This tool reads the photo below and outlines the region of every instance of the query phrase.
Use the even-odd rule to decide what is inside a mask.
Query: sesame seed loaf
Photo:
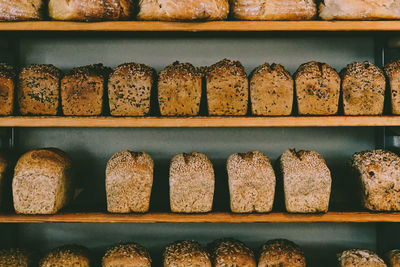
[[[255,258],[253,251],[249,248],[243,243],[237,240],[229,238],[224,238],[213,241],[210,246],[211,256],[214,267],[238,267],[236,266],[245,267],[255,267],[257,266]]]
[[[18,77],[18,84],[17,89],[19,110],[22,115],[57,115],[60,101],[60,81],[61,71],[52,65],[37,64],[33,64],[22,69]]]
[[[102,267],[151,267],[151,263],[152,261],[149,253],[146,248],[138,244],[134,243],[128,244],[120,244],[109,247],[102,259]]]
[[[50,251],[41,259],[39,263],[39,267],[90,267],[91,263],[89,253],[90,253],[88,249],[82,246],[74,245],[66,245],[54,249]]]
[[[377,211],[400,211],[400,157],[393,152],[381,150],[373,150],[356,153],[351,157],[351,165],[359,181],[361,193],[361,200],[364,207],[370,210]]]
[[[253,152],[241,153],[237,153],[230,156],[227,162],[228,179],[230,195],[230,204],[232,212],[239,213],[262,212],[270,212],[273,206],[275,191],[276,179],[274,171],[269,158],[261,152],[257,151],[251,151]]]
[[[386,82],[384,74],[381,69],[369,62],[355,62],[348,65],[341,73],[342,81],[343,103],[345,115],[379,115],[383,113]]]
[[[106,184],[107,208],[109,212],[118,213],[141,212],[147,212],[149,209],[150,198],[153,182],[153,175],[154,163],[150,155],[144,152],[140,152],[122,151],[123,152],[116,153],[108,162],[106,170]]]
[[[282,65],[272,64],[265,63],[254,70],[251,75],[250,80],[250,93],[252,112],[253,115],[264,116],[275,116],[290,115],[292,111],[294,91],[294,82],[291,76]]]
[[[0,249],[0,266],[3,267],[31,267],[35,266],[35,262],[34,257],[32,253],[24,249],[16,248],[9,248],[7,249]]]
[[[371,251],[367,250],[351,249],[352,250],[347,250],[337,255],[339,264],[340,267],[385,267],[387,266],[381,258],[375,253]]]
[[[110,112],[112,116],[142,116],[150,114],[150,100],[155,76],[154,69],[143,64],[133,63],[126,63],[116,67],[109,77],[108,84],[108,93]]]
[[[306,267],[306,261],[304,253],[299,246],[292,242],[288,240],[282,239],[277,239],[275,240],[271,240],[269,241],[261,247],[261,253],[259,258],[258,267],[273,267],[277,266],[288,267]]]
[[[396,115],[400,115],[400,60],[398,60],[393,62],[386,65],[385,65],[384,69],[386,76],[388,80],[390,90],[391,102],[391,108],[392,114]]]
[[[42,0],[0,0],[0,21],[15,21],[34,20],[38,20],[43,18],[43,13],[44,1]]]
[[[279,160],[280,168],[283,179],[284,194],[286,210],[293,213],[306,213],[327,212],[329,204],[331,189],[331,174],[322,156],[318,153],[314,151],[297,151],[293,150],[288,150],[282,154]]]
[[[385,254],[385,258],[387,262],[389,267],[399,267],[400,265],[400,250],[396,249],[390,251]]]
[[[247,75],[244,68],[240,62],[225,59],[207,68],[206,80],[208,111],[209,115],[221,116],[228,115],[238,116],[241,115],[246,115],[248,108],[249,87]]]
[[[193,241],[176,241],[165,248],[163,255],[163,266],[166,267],[212,267],[210,256],[206,249],[197,242]]]
[[[71,161],[67,155],[62,150],[51,148],[49,149],[40,149],[31,151],[26,153],[20,157],[15,167],[14,176],[12,183],[13,199],[15,211],[22,214],[54,214],[69,203],[71,196],[72,190]]]
[[[324,63],[312,61],[301,65],[296,72],[294,76],[297,100],[298,112],[299,115],[332,115],[337,114],[340,94],[340,76],[332,67]]]
[[[8,161],[4,156],[0,155],[0,210],[2,207],[3,201],[5,193],[4,191],[6,176],[8,174],[6,174],[8,166]]]
[[[200,153],[192,153],[188,154],[184,153],[180,153],[172,158],[170,166],[169,180],[170,192],[170,206],[172,212],[187,213],[203,213],[211,211],[213,202],[215,181],[213,165],[209,158],[205,155]]]
[[[100,64],[94,64],[73,69],[64,76],[61,81],[61,89],[62,107],[64,115],[71,116],[97,116],[102,114],[104,103],[104,99],[109,69]]]
[[[5,116],[12,115],[14,111],[14,104],[15,84],[15,80],[16,76],[14,68],[12,66],[2,63],[0,63],[0,116]]]
[[[195,116],[199,114],[202,91],[202,74],[192,65],[188,63],[183,63],[175,62],[163,69],[160,73],[158,83],[158,99],[161,115],[166,116]]]

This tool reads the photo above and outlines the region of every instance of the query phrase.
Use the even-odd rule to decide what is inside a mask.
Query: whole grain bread
[[[373,252],[368,250],[355,249],[351,249],[349,250],[343,251],[343,252],[337,255],[339,264],[340,267],[385,267],[387,266],[384,262],[377,254]]]
[[[18,248],[10,248],[6,249],[0,249],[0,266],[3,267],[32,267],[36,266],[35,258],[33,253],[27,250]]]
[[[389,267],[399,267],[400,265],[400,250],[396,249],[390,251],[385,254],[385,259]]]
[[[236,266],[245,267],[256,267],[257,265],[255,257],[253,251],[240,241],[230,238],[223,238],[216,240],[210,244],[211,257],[214,267],[238,267]]]
[[[90,253],[88,249],[82,246],[74,245],[66,245],[54,249],[45,254],[39,263],[39,267],[66,267],[70,266],[77,267],[90,267],[91,263],[90,257]]]
[[[393,62],[386,65],[385,64],[384,70],[388,81],[389,89],[390,87],[391,104],[391,108],[392,114],[396,115],[400,115],[400,60],[398,60]]]
[[[210,256],[206,249],[197,242],[195,241],[177,241],[170,244],[165,248],[163,255],[163,266],[166,267],[212,267]]]
[[[292,242],[288,240],[282,239],[277,239],[275,240],[271,240],[262,246],[258,264],[258,267],[273,267],[277,266],[288,267],[306,267],[306,259],[304,253],[299,246]]]
[[[0,21],[17,21],[34,20],[38,20],[43,18],[43,9],[45,4],[43,0],[0,0]]]
[[[122,244],[114,245],[108,248],[105,254],[102,259],[102,267],[151,267],[151,263],[152,261],[149,253],[146,248],[138,244],[134,243],[127,244]]]
[[[14,111],[14,102],[16,82],[15,83],[16,74],[14,68],[8,64],[0,63],[0,116],[5,116],[12,115]]]

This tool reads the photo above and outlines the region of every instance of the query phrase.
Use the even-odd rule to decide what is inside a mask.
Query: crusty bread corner
[[[171,64],[167,66],[161,71],[159,75],[159,79],[165,81],[173,81],[177,78],[189,79],[193,77],[197,78],[202,76],[202,75],[198,68],[194,67],[192,64],[188,63],[182,63],[178,61],[176,61]]]
[[[34,20],[38,20],[43,19],[44,12],[44,7],[45,5],[43,0],[0,0],[0,21],[17,21]]]
[[[113,70],[110,74],[109,77],[117,76],[122,75],[120,76],[128,75],[140,77],[154,77],[155,73],[155,71],[152,67],[146,66],[148,65],[132,62],[130,63],[124,63],[119,65],[115,68]]]
[[[206,249],[197,242],[195,241],[177,241],[170,244],[166,247],[164,251],[163,256],[164,267],[187,266],[210,267],[212,266],[210,256]]]
[[[261,247],[261,252],[258,263],[258,267],[281,266],[302,267],[306,267],[306,259],[303,251],[298,245],[291,241],[284,239],[276,239],[269,241]]]
[[[91,262],[89,250],[85,247],[76,245],[66,245],[64,246],[58,247],[50,251],[42,257],[39,263],[39,267],[62,267],[69,266],[90,267]]]
[[[220,61],[208,67],[207,66],[207,71],[206,76],[207,80],[210,80],[221,75],[225,75],[229,73],[236,76],[246,77],[247,79],[247,75],[243,66],[239,61],[235,61],[227,59],[224,59]]]
[[[14,80],[16,76],[16,72],[13,66],[4,63],[0,63],[0,78],[4,78]]]
[[[384,71],[386,75],[388,82],[390,91],[391,105],[392,114],[396,115],[400,115],[400,60],[396,60],[396,61],[386,64],[384,68]]]
[[[385,254],[385,259],[387,263],[388,263],[390,267],[395,267],[400,266],[400,251],[399,249],[395,249],[390,251]]]
[[[223,239],[218,239],[211,243],[210,246],[211,256],[214,267],[234,266],[249,267],[256,267],[257,264],[255,258],[254,252],[249,248],[245,244],[238,240],[230,238],[221,238]]]
[[[9,267],[33,267],[34,265],[35,258],[34,254],[30,251],[24,249],[18,248],[9,248],[7,249],[0,249],[0,266]]]
[[[340,267],[351,267],[360,266],[381,267],[385,267],[387,266],[383,260],[375,253],[369,250],[359,249],[352,249],[344,251],[343,252],[337,255],[338,260],[339,264]]]
[[[152,261],[149,253],[147,249],[140,245],[135,243],[131,243],[127,244],[119,244],[111,246],[107,249],[105,254],[102,259],[102,267],[125,266],[131,266],[150,267]]]

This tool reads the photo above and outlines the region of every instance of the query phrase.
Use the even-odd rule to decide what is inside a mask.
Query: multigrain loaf
[[[257,266],[255,257],[253,251],[249,248],[243,243],[237,240],[230,238],[223,238],[216,240],[210,244],[211,257],[212,261],[214,267],[255,267]]]
[[[5,187],[8,165],[8,161],[5,156],[1,155],[0,156],[0,210],[2,207],[3,201],[5,197],[4,196],[6,192],[5,191]]]
[[[82,246],[74,245],[66,245],[54,249],[45,254],[39,263],[39,267],[90,267],[91,263],[90,257],[90,253],[88,249]]]
[[[147,212],[149,209],[150,198],[153,182],[153,175],[154,163],[150,155],[144,152],[140,152],[122,151],[123,152],[116,153],[108,162],[106,170],[106,184],[107,208],[109,212],[118,213],[141,212]]]
[[[257,151],[251,151],[253,152],[241,153],[237,153],[230,156],[227,161],[227,167],[230,196],[230,204],[232,212],[239,213],[262,212],[270,212],[273,206],[275,191],[276,179],[274,171],[269,158],[261,152]]]
[[[249,87],[247,75],[243,66],[239,61],[233,61],[225,59],[207,68],[206,79],[207,100],[208,106],[208,111],[209,115],[218,116],[231,115],[235,116],[246,115],[248,109]]]
[[[322,156],[318,153],[314,151],[295,151],[293,148],[285,152],[280,156],[279,161],[280,169],[283,181],[284,196],[286,209],[288,212],[297,213],[306,213],[327,212],[329,204],[331,189],[331,174]]]
[[[60,81],[61,71],[53,65],[37,64],[33,64],[22,69],[18,77],[18,83],[17,90],[19,110],[22,115],[57,115],[59,109],[60,97]]]
[[[350,64],[341,72],[342,83],[343,106],[345,115],[379,115],[383,113],[386,82],[384,74],[382,70],[370,62],[355,62]]]
[[[0,21],[15,21],[34,20],[38,20],[43,18],[43,14],[44,0],[0,0]]]
[[[72,188],[71,165],[71,161],[65,152],[51,147],[50,149],[40,149],[31,151],[26,153],[20,157],[15,167],[12,185],[14,208],[17,213],[26,214],[54,214],[62,208],[67,205],[71,198]]]
[[[0,63],[0,116],[5,116],[12,115],[14,111],[14,102],[16,82],[15,83],[16,74],[14,68],[8,64]]]
[[[400,250],[396,249],[390,251],[385,254],[385,259],[388,264],[389,267],[400,267]]]
[[[149,253],[146,248],[138,244],[134,243],[130,243],[128,244],[120,244],[109,247],[106,252],[102,259],[102,267],[151,267],[151,263],[152,261]]]
[[[370,210],[377,211],[400,211],[400,157],[393,152],[382,150],[371,150],[353,154],[351,161],[351,165],[359,182],[361,194],[361,200],[364,207]]]
[[[271,240],[262,246],[258,264],[258,267],[273,267],[277,266],[288,267],[306,267],[306,259],[304,253],[299,246],[292,242],[288,240],[282,239],[277,239],[275,240]]]
[[[3,267],[32,267],[36,266],[34,257],[33,253],[27,250],[18,248],[10,248],[6,249],[0,249],[0,266]]]
[[[185,213],[203,213],[211,211],[213,202],[215,181],[213,165],[209,158],[205,155],[200,153],[192,153],[188,154],[184,153],[180,153],[172,158],[170,166],[169,180],[170,192],[170,206],[172,212]]]
[[[243,20],[311,20],[317,16],[317,7],[314,0],[231,0],[231,16],[236,19]]]
[[[202,91],[202,74],[192,65],[188,63],[183,63],[176,62],[166,67],[160,72],[158,82],[158,99],[161,115],[166,116],[195,116],[199,114]]]
[[[385,64],[384,70],[388,81],[389,89],[390,87],[391,108],[392,114],[396,115],[400,115],[400,60],[398,60],[393,62],[386,65]]]
[[[254,69],[250,77],[250,94],[252,114],[260,116],[282,116],[291,114],[293,105],[294,89],[294,82],[292,77],[288,71],[281,65],[277,64],[271,64],[266,63]]]
[[[298,111],[298,115],[332,115],[337,114],[338,110],[341,83],[339,74],[330,66],[324,63],[312,61],[301,65],[296,72],[294,76]]]
[[[151,95],[155,77],[154,69],[143,64],[133,63],[127,63],[117,66],[110,75],[108,81],[108,95],[110,112],[112,116],[141,116],[148,115],[150,112]]]
[[[349,250],[343,251],[343,252],[337,255],[339,264],[340,267],[385,267],[387,266],[384,262],[377,254],[373,252],[368,250],[355,249],[351,249]]]
[[[195,241],[176,241],[165,248],[163,255],[163,266],[166,267],[212,267],[210,256],[206,249],[197,242]]]

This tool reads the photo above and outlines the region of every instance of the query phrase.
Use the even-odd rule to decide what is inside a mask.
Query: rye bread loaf
[[[269,158],[261,152],[257,151],[252,151],[252,152],[232,154],[227,161],[227,167],[230,196],[230,205],[232,212],[239,213],[262,212],[270,212],[273,206],[275,191],[276,179],[274,171]]]
[[[138,244],[134,243],[128,244],[120,244],[109,247],[106,252],[102,259],[102,267],[151,267],[151,263],[152,261],[149,253],[146,248]]]
[[[264,116],[282,116],[291,114],[293,105],[294,89],[294,82],[292,77],[288,71],[281,65],[265,63],[254,70],[253,71],[250,77],[250,94],[252,113],[253,115]]]
[[[28,152],[19,158],[14,171],[14,177],[12,183],[13,199],[15,211],[22,214],[54,214],[68,204],[71,198],[72,188],[71,165],[71,161],[67,155],[59,149],[52,148],[50,149],[39,149]]]
[[[0,116],[8,116],[13,114],[14,110],[14,105],[15,89],[16,85],[15,81],[16,75],[14,68],[8,64],[0,63]]]
[[[381,69],[369,62],[355,62],[350,64],[341,72],[344,114],[347,115],[379,115],[383,113],[385,93],[386,83],[385,77],[383,72]]]
[[[350,249],[352,250],[347,250],[337,255],[339,264],[340,267],[385,267],[387,266],[381,258],[375,253],[371,251],[367,250],[355,249]]]
[[[151,95],[155,77],[154,69],[143,64],[133,63],[127,63],[117,66],[110,75],[108,81],[108,95],[110,112],[112,116],[141,116],[148,115],[150,112]]]
[[[60,81],[61,71],[53,65],[37,64],[33,64],[22,69],[18,77],[18,102],[21,115],[57,115],[59,109],[60,97]]]
[[[8,161],[5,156],[0,155],[0,210],[2,207],[5,193],[5,187],[8,165]]]
[[[282,239],[277,239],[275,240],[271,240],[262,246],[258,264],[258,267],[273,267],[277,266],[288,267],[306,267],[306,259],[304,253],[299,246],[292,242],[288,240]]]
[[[188,63],[183,63],[176,62],[166,67],[160,72],[158,82],[158,99],[161,115],[166,116],[195,116],[199,114],[202,91],[202,74],[192,65]]]
[[[245,267],[256,267],[257,265],[255,257],[253,251],[249,248],[243,243],[237,240],[229,238],[224,238],[213,241],[210,246],[211,256],[212,262],[214,267],[238,267],[236,266]]]
[[[391,106],[391,110],[392,114],[396,115],[400,115],[400,60],[398,60],[393,62],[386,65],[385,64],[384,70],[387,78],[390,91]]]
[[[170,244],[165,248],[163,255],[163,266],[166,267],[212,267],[210,256],[206,249],[197,242],[193,241],[177,241]]]
[[[314,151],[298,151],[292,150],[288,150],[281,155],[279,161],[283,182],[284,195],[286,210],[293,213],[308,213],[327,212],[328,209],[331,191],[331,173],[325,161],[321,155]]]
[[[170,194],[170,206],[172,212],[185,213],[200,213],[211,212],[213,203],[215,181],[213,165],[209,158],[205,155],[200,153],[192,153],[188,154],[184,153],[180,153],[172,158],[170,166],[169,178]]]
[[[90,253],[88,249],[82,246],[74,245],[66,245],[54,249],[45,254],[39,263],[39,267],[67,267],[71,266],[76,267],[90,267],[91,263],[90,257],[89,253]]]
[[[35,20],[39,20],[43,18],[43,14],[44,0],[0,0],[0,21],[16,21]]]
[[[385,259],[388,264],[389,267],[400,267],[400,250],[396,249],[390,251],[385,254]]]
[[[36,266],[34,256],[31,252],[24,249],[16,248],[10,248],[6,249],[0,249],[0,266],[3,267],[32,267]]]
[[[106,170],[106,184],[107,206],[107,211],[114,213],[145,212],[149,210],[150,197],[153,183],[153,175],[154,163],[150,155],[144,152],[140,152],[122,151],[123,152],[116,153],[108,162]]]
[[[296,92],[298,112],[299,115],[333,115],[337,114],[338,110],[340,94],[340,89],[341,83],[339,74],[330,66],[324,63],[312,61],[301,65],[296,72],[294,76]]]
[[[249,88],[248,79],[244,68],[240,62],[225,59],[207,68],[206,79],[207,100],[208,106],[208,114],[214,116],[235,116],[246,115],[248,108]]]

